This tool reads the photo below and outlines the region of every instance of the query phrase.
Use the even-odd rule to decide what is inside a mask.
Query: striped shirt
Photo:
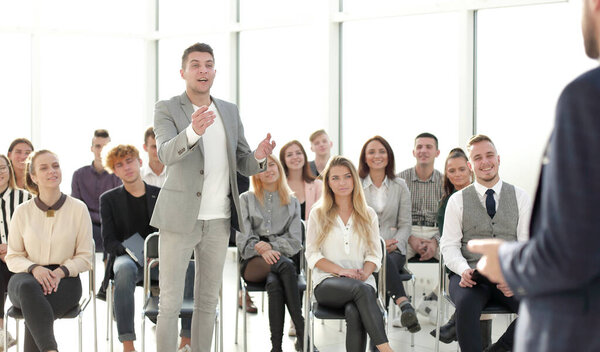
[[[32,198],[31,194],[24,190],[18,189],[13,189],[8,187],[4,192],[0,194],[0,235],[1,243],[7,243],[8,234],[10,221],[15,210],[20,204]]]
[[[422,181],[418,178],[415,167],[404,170],[397,176],[405,180],[409,189],[411,194],[412,210],[412,225],[437,227],[437,214],[440,201],[443,195],[443,176],[439,171],[434,169],[432,176],[427,181]]]

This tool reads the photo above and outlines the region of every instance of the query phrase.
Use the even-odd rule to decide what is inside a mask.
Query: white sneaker
[[[404,327],[402,325],[400,316],[396,316],[392,321],[393,328],[394,327],[400,328]]]
[[[288,336],[294,337],[295,335],[296,337],[296,331],[295,326],[292,320],[290,320],[290,327],[288,332]]]
[[[5,331],[2,329],[0,329],[0,352],[5,351],[4,344]],[[8,334],[8,348],[9,348],[16,345],[16,341],[11,335],[9,331]]]
[[[437,316],[437,301],[425,300],[423,301],[422,301],[417,310],[417,312],[427,317],[432,324],[436,324]]]
[[[178,352],[192,352],[192,350],[190,346],[190,345],[187,344],[182,347],[183,348],[178,349]]]

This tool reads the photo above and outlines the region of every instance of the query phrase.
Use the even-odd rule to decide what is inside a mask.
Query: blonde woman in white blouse
[[[377,216],[374,210],[367,206],[357,172],[351,161],[341,156],[334,156],[323,173],[324,186],[322,200],[312,209],[307,230],[307,245],[306,256],[309,267],[313,269],[313,282],[315,299],[323,306],[345,309],[347,327],[346,340],[346,350],[352,352],[364,352],[366,347],[366,334],[368,333],[377,350],[386,352],[392,351],[384,330],[383,316],[377,304],[376,284],[372,273],[379,269],[382,257]]]
[[[8,291],[11,302],[23,312],[26,324],[24,348],[25,352],[54,351],[58,350],[53,330],[54,317],[59,318],[78,304],[82,291],[79,273],[90,270],[93,246],[91,220],[85,204],[60,192],[61,172],[59,161],[55,154],[46,150],[42,150],[30,155],[26,170],[26,186],[35,198],[22,204],[15,212],[11,222],[6,261],[9,270],[15,273],[9,282]]]

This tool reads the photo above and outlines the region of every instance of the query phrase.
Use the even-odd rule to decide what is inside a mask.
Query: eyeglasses
[[[0,166],[0,173],[7,173],[9,169],[8,166]]]

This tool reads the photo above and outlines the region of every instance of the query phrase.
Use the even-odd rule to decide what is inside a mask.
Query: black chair
[[[336,309],[320,305],[312,296],[313,292],[312,277],[312,269],[305,268],[307,275],[306,279],[307,283],[307,288],[304,307],[305,321],[304,352],[313,352],[314,344],[312,342],[308,348],[308,339],[310,334],[311,341],[314,341],[314,319],[329,320],[341,320],[345,319],[345,315],[344,308]],[[387,321],[387,311],[384,304],[386,293],[385,275],[386,265],[386,257],[387,253],[384,239],[380,238],[382,249],[382,264],[379,273],[377,283],[377,301],[384,318],[384,325],[387,333],[388,326]]]
[[[83,352],[82,345],[82,325],[83,314],[88,305],[92,302],[92,307],[94,331],[94,351],[97,352],[98,348],[97,343],[96,301],[95,289],[95,245],[93,245],[92,256],[91,260],[92,268],[88,271],[89,277],[88,293],[87,297],[82,297],[79,303],[64,315],[60,319],[69,319],[78,318],[78,348],[79,352]],[[19,321],[24,319],[22,311],[12,305],[5,314],[4,325],[4,331],[7,331],[9,318],[15,319],[16,329],[16,333],[15,340],[17,340],[17,348],[18,350],[19,328]],[[4,339],[4,346],[8,346],[8,334],[5,332]]]

